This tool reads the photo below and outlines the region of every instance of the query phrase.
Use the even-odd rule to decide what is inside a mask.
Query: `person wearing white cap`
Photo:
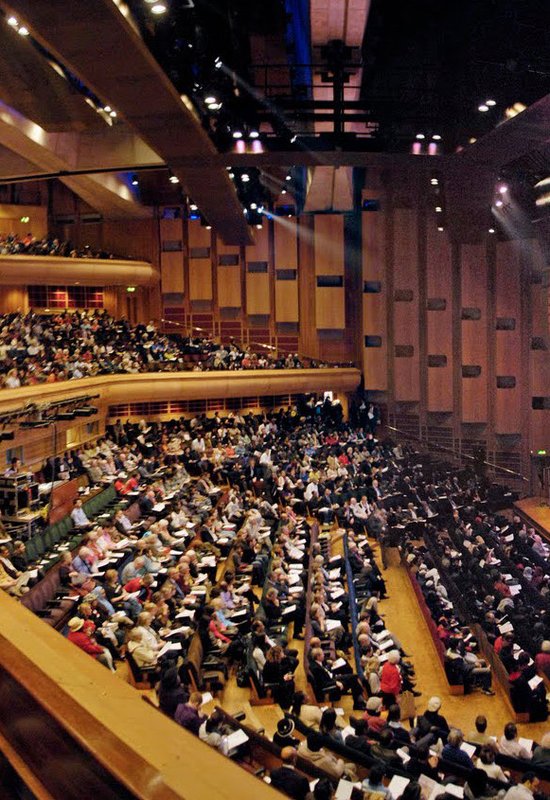
[[[111,654],[107,649],[97,644],[91,637],[91,628],[87,626],[83,619],[76,617],[72,617],[68,622],[69,634],[66,638],[86,653],[90,655],[112,671],[115,671]]]

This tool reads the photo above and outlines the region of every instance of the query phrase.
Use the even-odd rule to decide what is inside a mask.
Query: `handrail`
[[[387,429],[399,434],[404,437],[415,441],[426,446],[431,450],[439,451],[450,454],[459,461],[463,459],[473,462],[479,463],[513,476],[525,482],[529,483],[530,479],[518,472],[486,460],[478,462],[474,457],[464,453],[460,453],[450,448],[434,443],[391,425],[385,424]]]

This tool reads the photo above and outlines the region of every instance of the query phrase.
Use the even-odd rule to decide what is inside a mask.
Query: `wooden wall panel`
[[[213,291],[212,280],[212,265],[210,259],[196,258],[189,260],[189,286],[190,300],[211,300]]]
[[[218,305],[220,308],[227,307],[241,307],[241,266],[225,266],[221,267],[217,266],[218,290]]]
[[[315,291],[316,307],[316,329],[345,329],[345,306],[344,289],[337,287],[325,287],[321,288],[317,287]]]
[[[254,245],[246,247],[245,254],[246,262],[265,261],[270,262],[269,243],[269,225],[264,224],[262,229],[257,229],[254,231],[255,241]]]
[[[447,367],[427,368],[427,411],[444,411],[449,412],[453,410],[453,364],[452,341],[452,256],[451,247],[446,232],[438,231],[434,220],[429,220],[427,227],[427,241],[426,245],[427,263],[427,300],[436,299],[445,300],[445,310],[427,310],[427,355],[445,355],[447,359]]]
[[[515,330],[495,330],[496,343],[495,352],[496,376],[515,376],[517,385],[512,389],[501,389],[494,387],[496,395],[496,405],[495,428],[496,433],[519,433],[521,429],[521,379],[522,375],[521,358],[521,306],[520,261],[519,242],[510,241],[497,243],[496,282],[496,317],[515,319]]]
[[[0,232],[5,233],[14,233],[20,236],[24,236],[30,232],[37,238],[45,237],[48,233],[47,210],[46,206],[34,205],[24,205],[0,204]],[[21,218],[26,216],[30,217],[28,222],[22,222]]]
[[[298,228],[296,220],[287,220],[284,225],[281,223],[274,225],[274,261],[275,269],[298,269],[298,251],[297,234]]]
[[[530,333],[549,349],[530,349],[530,384],[526,404],[530,411],[530,449],[535,452],[541,449],[545,449],[550,453],[550,410],[532,409],[532,397],[550,396],[550,334],[548,313],[550,297],[550,290],[541,283],[531,283],[530,287],[523,286],[521,291],[529,291],[531,296],[531,307],[532,323]],[[529,243],[532,256],[533,269],[538,272],[542,272],[546,265],[546,260],[538,242],[534,241]]]
[[[406,358],[394,356],[395,401],[416,401],[420,400],[419,347],[418,254],[417,209],[397,208],[394,212],[393,269],[394,287],[393,309],[395,347],[402,345],[413,346],[414,356]],[[395,301],[395,295],[402,290],[412,291],[412,301]]]
[[[298,294],[298,281],[284,281],[275,281],[275,313],[277,322],[299,322]]]
[[[246,278],[247,315],[270,315],[270,278],[269,274],[261,273],[247,273]]]
[[[207,247],[211,247],[212,241],[212,231],[201,225],[200,220],[189,220],[188,225],[188,240],[189,248]]]
[[[161,272],[162,294],[175,293],[184,293],[184,271],[183,256],[182,252],[161,252]]]
[[[315,216],[314,222],[315,275],[344,275],[344,217],[340,214],[320,214]]]
[[[380,292],[374,293],[363,292],[363,366],[365,387],[374,391],[385,391],[388,387],[388,348],[387,325],[387,304],[388,300],[386,266],[385,234],[386,226],[386,214],[383,210],[375,212],[363,212],[362,217],[362,273],[363,281],[380,281]],[[364,336],[380,336],[382,340],[381,347],[364,347]],[[374,197],[373,192],[365,191],[369,197]]]
[[[461,274],[462,308],[478,308],[482,314],[479,320],[462,320],[461,327],[462,353],[462,365],[480,365],[482,374],[476,378],[462,378],[462,421],[480,423],[488,421],[488,365],[487,314],[487,283],[488,271],[485,245],[480,244],[461,246]]]

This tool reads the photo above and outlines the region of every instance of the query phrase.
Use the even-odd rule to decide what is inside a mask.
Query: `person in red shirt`
[[[548,678],[550,678],[550,640],[544,640],[541,644],[540,652],[535,656],[535,665],[538,673],[544,675]]]
[[[400,670],[398,666],[400,659],[399,651],[395,650],[391,650],[388,654],[387,660],[382,667],[380,681],[380,689],[382,694],[384,705],[387,708],[396,703],[402,688],[402,679]]]
[[[363,718],[370,730],[375,733],[379,733],[386,727],[387,723],[385,718],[381,716],[382,706],[382,700],[380,697],[372,696],[367,700],[366,711]]]
[[[68,621],[69,633],[67,639],[86,653],[90,655],[112,671],[115,671],[111,654],[107,650],[96,643],[92,638],[92,634],[95,627],[92,623],[85,623],[80,617],[73,617]]]
[[[496,654],[500,654],[501,650],[502,650],[503,646],[508,645],[513,641],[514,637],[512,633],[505,633],[505,634],[498,636],[495,641],[493,646]]]
[[[151,601],[153,592],[152,589],[152,585],[154,582],[154,578],[152,574],[147,574],[143,576],[137,576],[126,583],[123,588],[126,593],[129,594],[139,591],[137,599],[140,603],[148,602]]]

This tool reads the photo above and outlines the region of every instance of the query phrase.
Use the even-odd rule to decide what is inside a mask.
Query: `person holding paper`
[[[517,732],[517,728],[515,724],[511,722],[505,725],[504,732],[498,741],[498,751],[504,754],[525,760],[531,760],[533,754],[525,748],[518,739]]]
[[[473,769],[474,765],[469,755],[461,748],[464,740],[462,732],[458,729],[454,728],[449,733],[446,744],[442,750],[441,757],[446,761],[458,764],[468,769]]]
[[[370,770],[368,777],[363,780],[362,787],[363,792],[368,796],[370,793],[381,795],[388,800],[393,800],[392,795],[388,788],[383,784],[383,779],[385,772],[385,767],[379,764],[375,764]]]
[[[539,789],[540,782],[537,776],[532,772],[528,772],[523,775],[521,783],[508,789],[502,800],[533,800],[535,792]]]

